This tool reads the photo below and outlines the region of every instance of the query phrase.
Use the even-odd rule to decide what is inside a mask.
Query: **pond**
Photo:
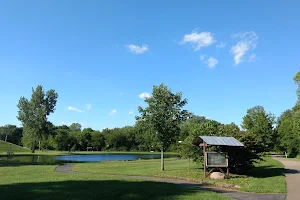
[[[80,155],[61,155],[57,156],[47,155],[23,155],[25,156],[20,155],[5,157],[0,157],[0,161],[2,162],[23,163],[50,163],[48,164],[54,163],[75,162],[90,162],[111,161],[118,161],[146,159],[155,159],[160,158],[160,154],[82,154]],[[165,155],[166,158],[171,157],[173,157],[169,155]]]

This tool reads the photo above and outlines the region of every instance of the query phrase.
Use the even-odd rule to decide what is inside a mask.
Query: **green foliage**
[[[75,131],[81,131],[82,126],[81,125],[80,123],[72,123],[69,127],[70,130]]]
[[[105,138],[103,134],[99,131],[94,131],[93,133],[92,131],[90,144],[93,148],[94,149],[98,150],[96,151],[101,151],[105,146]]]
[[[163,153],[164,149],[169,148],[171,144],[176,142],[180,133],[180,126],[182,122],[186,120],[189,115],[189,111],[181,109],[187,104],[187,99],[182,99],[182,93],[172,93],[168,87],[162,83],[158,86],[153,86],[152,96],[145,99],[147,106],[146,108],[138,107],[141,116],[136,117],[137,121],[143,121],[148,124],[149,127],[151,127],[151,130],[155,131],[156,138],[160,145],[162,154],[161,161],[161,169],[164,170],[164,166]]]
[[[36,140],[40,140],[47,135],[48,125],[47,117],[54,112],[58,96],[55,90],[50,90],[45,93],[42,86],[38,85],[36,89],[32,89],[32,95],[30,100],[24,97],[21,97],[18,104],[19,109],[17,118],[21,121],[24,128],[23,134],[28,140],[31,139],[32,141],[32,151],[34,151],[35,147]]]
[[[282,113],[282,114],[278,119],[278,125],[276,129],[278,133],[277,146],[278,150],[287,152],[288,156],[291,157],[296,157],[298,153],[299,155],[300,153],[300,72],[297,72],[295,76],[294,75],[294,80],[298,87],[297,91],[298,99],[295,105],[292,109],[289,109]]]
[[[266,152],[272,150],[273,150],[275,141],[276,141],[276,135],[274,129],[275,119],[274,115],[270,113],[268,115],[262,106],[256,106],[252,108],[247,110],[247,114],[246,115],[243,119],[242,126],[246,131],[252,134],[253,134],[256,144],[257,148],[261,148],[256,150],[258,151],[256,152]]]
[[[5,125],[0,127],[0,140],[6,141],[15,144],[20,145],[21,143],[22,133],[23,129],[21,128],[19,128],[14,125]]]

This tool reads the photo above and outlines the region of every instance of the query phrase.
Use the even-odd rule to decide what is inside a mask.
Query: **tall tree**
[[[181,109],[187,104],[187,99],[182,99],[182,93],[172,93],[170,89],[164,84],[160,84],[159,86],[154,86],[153,88],[152,95],[148,98],[145,99],[145,101],[148,105],[146,108],[138,107],[141,116],[136,117],[137,121],[143,120],[151,126],[156,133],[157,140],[159,141],[161,149],[161,170],[164,170],[164,158],[163,154],[164,150],[168,148],[170,144],[175,142],[178,137],[180,133],[180,124],[187,119],[189,115],[189,111]]]
[[[267,151],[271,150],[274,146],[275,139],[276,139],[273,125],[275,124],[275,119],[274,115],[270,113],[268,114],[262,106],[256,106],[252,108],[247,110],[247,115],[243,118],[242,127],[243,128],[255,136],[256,143],[260,145],[261,147],[261,151]]]
[[[17,118],[21,121],[24,128],[23,135],[32,140],[32,153],[35,149],[35,144],[36,140],[41,140],[46,134],[49,123],[47,118],[50,114],[54,112],[58,96],[54,89],[49,90],[45,93],[41,84],[36,89],[32,88],[32,95],[30,100],[24,97],[21,97],[17,106],[19,109]]]
[[[69,127],[70,130],[75,131],[81,131],[82,126],[81,125],[80,123],[72,123]]]

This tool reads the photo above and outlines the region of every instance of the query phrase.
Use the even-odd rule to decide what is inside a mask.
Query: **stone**
[[[238,190],[242,188],[241,187],[237,185],[236,184],[233,188]]]
[[[225,175],[222,173],[220,172],[214,172],[210,174],[210,178],[213,179],[220,179],[218,180],[223,179],[225,178]]]

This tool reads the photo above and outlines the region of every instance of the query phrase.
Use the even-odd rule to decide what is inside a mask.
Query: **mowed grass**
[[[30,150],[27,148],[26,148],[13,144],[0,140],[0,154],[5,154],[9,151],[11,151],[15,153],[15,152],[30,153]]]
[[[85,172],[97,174],[111,174],[128,175],[147,176],[162,177],[188,180],[196,182],[201,182],[203,178],[203,169],[198,165],[191,162],[191,167],[189,171],[188,166],[188,161],[184,159],[176,159],[166,159],[165,164],[165,172],[160,170],[160,159],[132,161],[111,161],[95,163],[79,163],[74,166],[73,170],[79,172]],[[281,163],[269,157],[265,157],[263,161],[257,163],[255,168],[250,171],[248,176],[234,175],[229,179],[223,180],[218,182],[232,183],[241,187],[241,191],[261,193],[286,193],[286,186],[284,174],[284,168]],[[204,181],[212,182],[208,178]]]
[[[169,200],[178,199],[187,200],[206,199],[227,200],[228,198],[212,192],[204,191],[194,188],[188,188],[168,183],[164,183],[136,180],[111,178],[103,176],[96,176],[92,174],[87,174],[83,175],[79,174],[66,174],[54,172],[56,165],[16,165],[12,166],[4,166],[0,167],[0,175],[1,179],[0,184],[0,189],[1,199],[9,199],[13,200],[18,199],[43,199],[41,200],[60,199],[64,200],[67,199],[77,200],[96,199],[107,200],[118,199],[125,200],[123,199],[139,200],[137,199],[150,200],[156,199],[159,200]]]

